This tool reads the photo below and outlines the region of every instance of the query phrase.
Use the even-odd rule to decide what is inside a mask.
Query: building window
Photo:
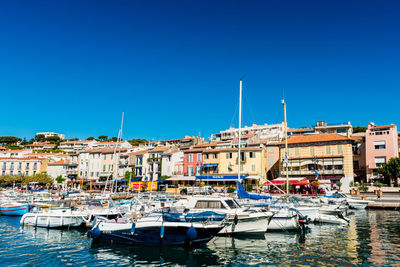
[[[245,156],[245,152],[240,152],[240,161],[242,162],[246,160]]]
[[[337,150],[339,155],[342,155],[343,154],[342,145],[340,144],[338,145],[337,146]]]
[[[209,154],[204,154],[204,158],[207,159],[209,159]]]
[[[334,165],[327,165],[326,168],[326,170],[332,170],[333,166]]]
[[[374,144],[374,148],[378,150],[379,149],[385,149],[386,147],[385,141],[375,141]]]
[[[187,168],[187,172],[188,174],[186,175],[190,176],[193,176],[193,166],[188,166]]]
[[[326,148],[326,154],[329,155],[331,154],[331,149],[330,145],[327,145]]]
[[[3,169],[6,169],[6,162],[4,162],[3,165]]]
[[[29,176],[29,171],[25,171],[25,176]]]
[[[377,168],[381,167],[382,165],[386,164],[386,157],[375,157],[375,164]]]
[[[243,165],[240,165],[240,171],[243,172]]]
[[[342,170],[343,169],[343,165],[335,165],[335,169],[338,170]]]
[[[249,158],[255,158],[255,152],[249,152]]]
[[[196,166],[196,175],[200,175],[201,167],[200,166]]]
[[[104,154],[104,160],[106,160],[106,154]]]
[[[271,145],[269,148],[269,152],[272,153],[274,152],[274,149]]]
[[[311,155],[315,155],[315,149],[312,145],[312,147],[310,147],[310,153]]]
[[[104,163],[103,167],[103,171],[106,171],[106,165]]]
[[[33,171],[33,175],[36,175],[36,171]]]
[[[375,132],[375,135],[383,135],[383,132]]]
[[[269,157],[269,165],[272,166],[274,165],[274,157],[270,156],[272,157]]]
[[[6,171],[4,169],[2,172],[3,177],[6,173]]]
[[[26,163],[26,165],[25,169],[29,169],[29,163]]]
[[[187,156],[187,162],[193,162],[193,154],[191,153],[190,152]]]
[[[226,152],[226,158],[228,159],[232,159],[233,155],[233,153],[232,152],[228,152],[227,154]]]
[[[18,169],[21,169],[22,168],[22,164],[21,161],[18,165]]]
[[[37,163],[34,163],[33,169],[36,170],[37,168]]]
[[[21,171],[18,171],[18,176],[21,176]]]
[[[295,147],[295,156],[300,156],[299,149],[298,147]]]
[[[13,170],[10,170],[10,175],[13,176]]]
[[[254,165],[253,163],[251,169],[254,174],[256,170],[256,168],[255,163]]]
[[[114,156],[114,154],[111,154],[111,160],[113,160]]]
[[[12,161],[10,168],[10,169],[14,169],[14,163]]]
[[[218,154],[216,153],[214,153],[213,156],[214,159],[217,159],[218,158]]]
[[[201,162],[201,153],[197,153],[197,162]]]

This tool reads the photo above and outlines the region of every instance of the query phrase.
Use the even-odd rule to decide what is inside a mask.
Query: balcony
[[[290,175],[306,176],[310,176],[315,175],[315,171],[313,170],[289,170],[288,173]],[[320,176],[329,175],[344,175],[344,171],[343,169],[339,170],[335,170],[331,169],[333,170],[318,170],[318,172]],[[286,170],[284,169],[281,170],[282,175],[286,175]]]

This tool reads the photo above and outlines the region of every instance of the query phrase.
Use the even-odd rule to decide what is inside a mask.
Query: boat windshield
[[[237,206],[236,206],[235,202],[233,200],[227,199],[226,201],[225,199],[225,203],[229,206],[230,209],[235,209],[239,207]]]

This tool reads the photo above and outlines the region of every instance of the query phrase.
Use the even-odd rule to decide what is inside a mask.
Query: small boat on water
[[[126,218],[110,220],[100,217],[96,217],[95,223],[91,231],[91,237],[95,240],[110,240],[129,243],[157,245],[191,245],[205,243],[212,239],[224,226],[224,221],[225,215],[209,212],[185,214],[177,213],[170,213],[154,212],[135,221]]]
[[[51,228],[61,228],[80,227],[86,222],[90,221],[90,217],[87,213],[83,213],[79,211],[72,210],[71,208],[62,208],[60,209],[46,209],[46,210],[30,212],[23,215],[20,221],[21,226],[29,226]]]
[[[28,203],[22,203],[12,202],[10,203],[4,203],[0,205],[0,213],[1,215],[14,216],[21,216],[28,212],[30,207]]]

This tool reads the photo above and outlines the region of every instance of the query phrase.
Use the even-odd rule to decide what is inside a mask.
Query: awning
[[[99,177],[109,177],[113,175],[111,174],[101,173],[100,172]]]
[[[217,167],[218,165],[218,163],[207,163],[202,165],[204,166],[202,167]]]
[[[193,176],[185,176],[182,175],[178,176],[173,176],[169,178],[168,178],[164,181],[194,181],[195,179],[195,177]]]
[[[263,186],[268,186],[272,185],[281,186],[281,185],[286,184],[286,178],[280,177],[281,178],[277,178],[274,180],[268,181],[263,184]],[[288,179],[290,184],[295,185],[302,185],[296,183],[303,182],[309,182],[306,178],[300,177],[298,178],[290,178]]]
[[[250,175],[245,178],[247,180],[260,180],[260,176]]]
[[[238,176],[236,175],[198,175],[200,176],[196,176],[196,180],[205,181],[236,181],[238,180]],[[240,178],[241,180],[246,178],[250,175],[241,175]]]

